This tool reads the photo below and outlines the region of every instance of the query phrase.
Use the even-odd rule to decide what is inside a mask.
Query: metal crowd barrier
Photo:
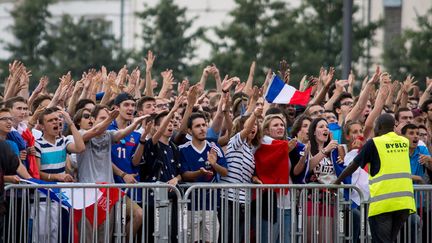
[[[177,241],[177,236],[182,234],[182,221],[178,216],[181,212],[177,206],[182,196],[177,188],[167,184],[150,183],[130,184],[100,184],[66,183],[64,184],[25,184],[9,185],[5,187],[6,216],[2,218],[2,224],[0,242],[141,242],[168,242]]]
[[[300,185],[296,184],[284,185],[230,184],[192,184],[182,185],[178,188],[163,183],[115,184],[74,184],[16,185],[9,185],[5,187],[6,215],[1,219],[0,242],[236,242],[372,242],[367,224],[367,203],[363,198],[363,194],[357,187],[350,185],[324,185],[314,184]],[[432,186],[416,186],[415,191],[417,206],[417,213],[411,216],[402,229],[397,242],[432,242],[431,232],[432,226]],[[353,192],[357,192],[361,203],[358,207],[352,204],[351,197]],[[137,200],[141,194],[141,201]]]
[[[245,184],[192,184],[185,192],[182,216],[185,220],[183,242],[335,242],[365,242],[367,237],[365,233],[365,212],[364,203],[355,209],[349,199],[350,192],[357,191],[363,203],[363,196],[359,189],[350,185],[319,185],[315,184],[301,185],[267,185]]]
[[[432,242],[432,185],[414,185],[414,190],[416,202],[417,212],[414,214],[410,215],[407,221],[402,228],[398,238],[398,242],[408,243],[427,242]]]

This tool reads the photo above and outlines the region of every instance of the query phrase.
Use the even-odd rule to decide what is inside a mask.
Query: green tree
[[[43,51],[46,58],[44,65],[44,69],[52,80],[57,80],[63,74],[70,70],[75,79],[79,79],[81,74],[91,68],[99,68],[104,65],[110,70],[117,70],[124,65],[125,61],[124,57],[119,56],[120,48],[117,41],[109,31],[109,25],[104,19],[86,19],[82,17],[76,21],[69,15],[63,15],[60,22],[50,25],[50,34],[46,39],[47,44]]]
[[[181,8],[174,3],[173,0],[162,0],[155,6],[150,8],[146,5],[146,9],[142,12],[136,14],[141,18],[143,29],[142,36],[144,43],[143,49],[139,51],[137,58],[138,62],[142,62],[148,50],[152,50],[157,57],[153,66],[155,76],[167,68],[173,69],[175,76],[179,77],[190,76],[192,72],[190,61],[194,56],[195,47],[192,43],[204,32],[201,28],[189,34],[184,34],[189,32],[194,20],[186,18],[186,8]]]
[[[343,4],[342,0],[331,1],[323,0],[304,0],[299,8],[293,9],[282,1],[261,0],[257,1],[247,0],[236,0],[237,6],[230,14],[234,19],[225,26],[216,29],[219,40],[214,41],[211,61],[223,67],[224,72],[240,75],[245,78],[247,74],[249,63],[255,58],[259,66],[277,69],[277,65],[281,59],[285,58],[290,63],[292,76],[291,80],[298,81],[303,74],[317,74],[321,66],[331,66],[340,67],[341,61]],[[364,46],[365,40],[372,39],[373,33],[378,27],[380,23],[372,23],[366,26],[357,21],[353,20],[353,63],[357,62],[361,57],[365,57]],[[353,12],[357,12],[358,8],[354,7]]]
[[[6,48],[11,54],[10,60],[5,60],[5,63],[15,59],[21,60],[33,72],[33,76],[40,76],[40,66],[43,62],[43,55],[41,55],[42,50],[46,42],[44,41],[47,33],[47,19],[51,17],[48,7],[54,0],[22,0],[17,3],[15,8],[10,12],[14,20],[14,24],[10,28],[11,33],[14,35],[15,39],[12,43],[7,43]],[[4,70],[3,74],[6,74],[7,70]],[[7,64],[2,66],[7,68]]]
[[[406,30],[401,37],[394,40],[389,44],[385,46],[383,57],[385,66],[390,73],[396,78],[402,80],[409,74],[413,75],[418,79],[422,80],[426,77],[431,75],[432,65],[432,22],[429,17],[432,13],[432,9],[430,9],[426,15],[417,17],[418,30]]]

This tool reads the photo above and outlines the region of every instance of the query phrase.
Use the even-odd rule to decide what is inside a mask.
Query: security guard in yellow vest
[[[388,114],[382,114],[377,120],[375,126],[375,133],[376,137],[367,141],[360,152],[350,165],[344,170],[334,184],[339,184],[347,176],[352,174],[359,166],[363,167],[367,164],[369,164],[370,201],[368,214],[370,227],[372,235],[372,242],[384,242],[386,243],[395,241],[402,226],[410,214],[415,212],[416,208],[414,198],[409,156],[409,143],[408,139],[398,135],[393,131],[395,124],[394,118]]]

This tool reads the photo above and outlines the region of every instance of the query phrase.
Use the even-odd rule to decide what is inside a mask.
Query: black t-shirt
[[[380,160],[378,152],[376,147],[372,139],[369,139],[362,148],[359,153],[354,159],[353,161],[358,165],[363,168],[366,164],[370,163],[369,171],[369,175],[374,176],[379,172],[380,168]]]
[[[145,142],[144,148],[144,163],[141,169],[142,181],[147,182],[153,182],[157,181],[166,182],[177,176],[179,172],[180,165],[178,159],[178,151],[176,147],[171,142],[167,145],[160,142],[153,144],[152,140],[150,139]]]

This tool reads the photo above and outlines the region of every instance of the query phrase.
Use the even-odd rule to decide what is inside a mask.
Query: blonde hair
[[[280,119],[283,123],[285,128],[284,133],[284,138],[287,139],[286,123],[282,114],[273,114],[265,116],[262,127],[262,130],[265,135],[269,135],[267,134],[271,121],[275,119]]]

